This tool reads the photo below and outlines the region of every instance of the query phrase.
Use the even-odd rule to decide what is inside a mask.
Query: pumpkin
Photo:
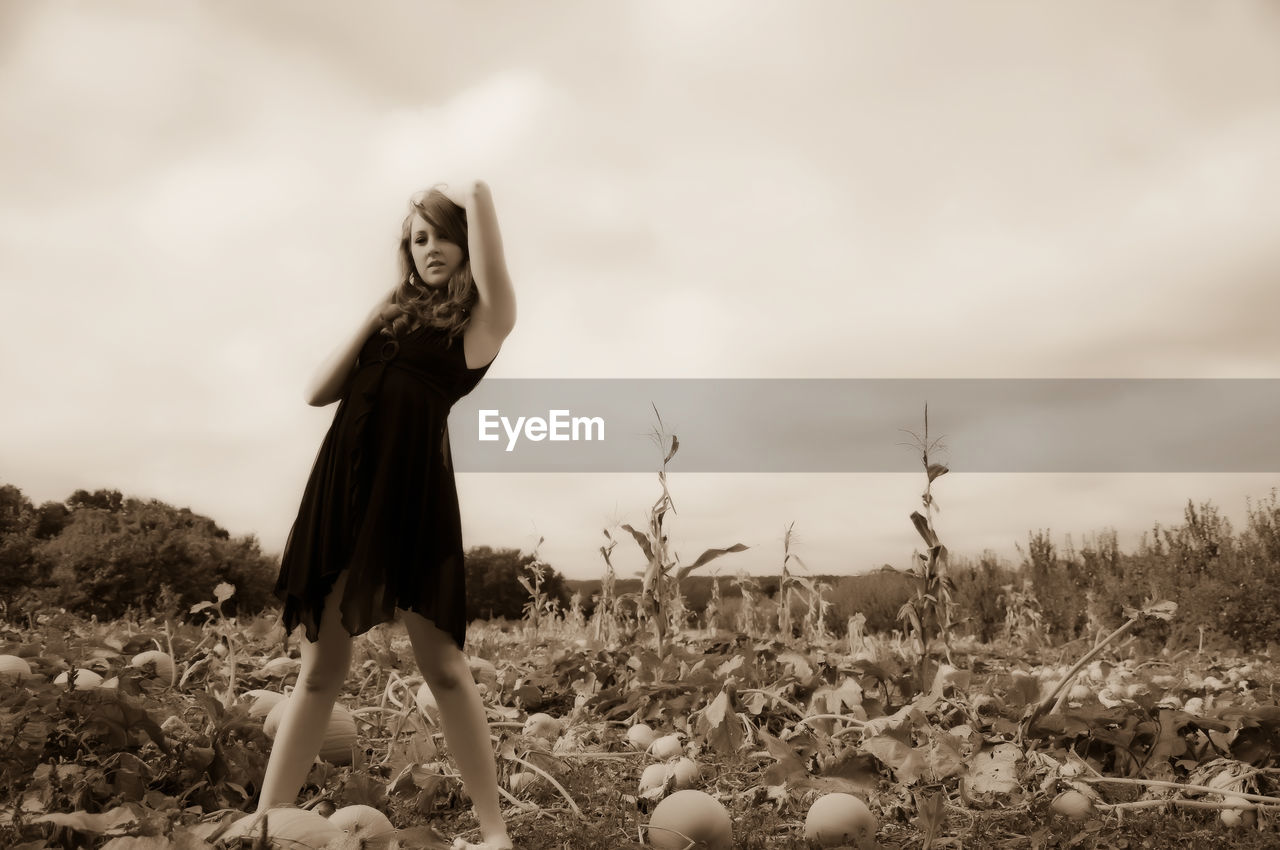
[[[356,740],[356,732],[354,716],[345,708],[335,702],[319,753],[319,758],[334,765],[346,765],[351,763],[351,748]],[[280,722],[289,703],[289,697],[276,702],[264,719],[263,730],[267,737],[274,740]]]
[[[152,650],[136,654],[130,662],[130,666],[152,673],[158,679],[168,685],[173,685],[176,681],[176,666],[173,657],[164,651]]]
[[[678,736],[674,734],[670,734],[655,739],[648,748],[648,753],[658,759],[668,760],[680,757],[685,752]]]
[[[699,765],[688,757],[680,757],[671,767],[671,774],[674,788],[681,790],[690,788],[701,779],[701,771]]]
[[[823,795],[812,804],[805,820],[804,833],[806,840],[816,843],[823,848],[852,846],[860,848],[877,846],[875,838],[878,826],[875,816],[861,799],[850,794],[836,792]]]
[[[560,734],[561,724],[559,720],[544,713],[535,713],[528,717],[522,729],[524,735],[549,739],[554,739]]]
[[[288,697],[284,694],[264,689],[255,689],[245,693],[244,697],[253,700],[248,710],[248,716],[252,718],[265,718],[272,708]]]
[[[730,850],[733,846],[731,820],[723,805],[710,795],[698,790],[679,790],[662,800],[654,810],[646,831],[649,844],[658,850]]]
[[[513,794],[517,794],[526,789],[530,789],[539,779],[539,775],[528,771],[513,772],[508,779],[508,787]]]
[[[0,683],[15,683],[23,678],[31,676],[30,666],[26,660],[14,655],[0,655]]]
[[[647,766],[642,773],[639,785],[640,796],[653,800],[661,798],[665,794],[671,771],[667,763],[655,763]]]
[[[477,685],[484,685],[490,690],[497,688],[498,674],[495,664],[485,659],[476,657],[468,659],[468,664]]]
[[[1059,794],[1051,803],[1051,810],[1072,820],[1082,820],[1090,816],[1094,810],[1094,805],[1092,800],[1080,791],[1073,789],[1068,789]]]
[[[644,750],[648,748],[658,736],[656,732],[648,724],[642,723],[638,723],[628,728],[626,735],[626,739],[632,746],[639,750]]]
[[[76,670],[73,688],[83,690],[95,688],[101,685],[103,681],[103,677],[95,671],[85,668],[80,668]],[[65,671],[54,679],[54,684],[67,684],[69,677],[68,673]]]
[[[259,670],[260,674],[267,677],[284,677],[299,670],[301,666],[301,661],[287,656],[280,656],[267,661]]]
[[[243,837],[250,837],[255,843],[262,830],[262,819],[265,818],[269,846],[278,850],[320,850],[326,845],[343,837],[343,831],[327,819],[315,812],[291,807],[275,807],[267,810],[263,813],[251,813],[237,820],[219,839],[233,846]]]
[[[340,808],[329,815],[328,820],[346,835],[357,841],[363,850],[388,850],[396,830],[385,814],[377,809],[367,805],[354,804]]]

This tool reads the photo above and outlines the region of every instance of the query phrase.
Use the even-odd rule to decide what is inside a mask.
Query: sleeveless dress
[[[282,602],[286,639],[302,623],[308,641],[317,641],[324,600],[342,569],[350,568],[340,605],[342,627],[353,637],[395,617],[395,608],[415,611],[433,622],[463,648],[466,630],[466,595],[460,515],[446,420],[452,404],[475,388],[492,363],[473,369],[466,367],[461,334],[452,340],[435,328],[419,327],[396,343],[375,330],[360,349],[348,387],[315,459],[296,518],[287,539],[274,592]]]

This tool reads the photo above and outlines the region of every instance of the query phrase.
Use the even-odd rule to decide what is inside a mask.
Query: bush
[[[949,569],[955,588],[953,599],[956,606],[951,619],[956,625],[956,632],[970,634],[984,642],[989,642],[999,635],[1004,626],[1006,615],[1006,589],[1021,584],[1021,574],[1012,566],[1000,563],[994,552],[985,551],[976,563],[958,559]]]
[[[538,560],[535,554],[523,554],[517,549],[493,549],[487,546],[477,546],[468,550],[465,555],[468,621],[503,617],[514,620],[522,620],[524,604],[532,598],[519,581],[520,576],[534,584],[533,564]],[[561,574],[552,568],[547,568],[544,572],[541,591],[555,601],[557,609],[563,612],[569,608],[571,595]]]
[[[211,519],[153,499],[146,502],[122,496],[115,490],[77,491],[63,504],[49,502],[35,509],[12,484],[0,487],[0,578],[7,587],[18,588],[10,616],[56,606],[78,614],[113,620],[131,609],[149,610],[160,599],[170,609],[180,599],[180,611],[211,597],[216,584],[226,581],[236,586],[237,594],[226,606],[227,613],[253,613],[276,603],[271,593],[279,563],[263,554],[254,535],[234,539]]]
[[[238,589],[223,610],[229,615],[254,613],[276,603],[271,593],[278,565],[262,553],[253,535],[234,539],[207,517],[154,500],[144,502],[128,498],[119,510],[81,506],[72,511],[70,521],[57,536],[36,546],[38,560],[47,566],[52,587],[46,597],[48,604],[105,619],[118,617],[131,607],[147,610],[161,597],[161,588],[167,586],[183,610],[212,597],[214,587],[225,580]]]
[[[1065,553],[1060,554],[1051,540],[1048,529],[1029,534],[1027,551],[1023,552],[1022,573],[1029,579],[1050,634],[1061,641],[1070,641],[1079,637],[1086,628],[1088,621],[1086,598],[1089,589],[1083,567],[1077,559],[1068,537]]]
[[[829,614],[833,635],[842,636],[846,633],[848,619],[858,612],[866,617],[866,632],[889,632],[900,628],[896,613],[911,596],[912,589],[909,577],[891,568],[882,568],[873,572],[839,578],[829,592],[829,598],[832,604]]]

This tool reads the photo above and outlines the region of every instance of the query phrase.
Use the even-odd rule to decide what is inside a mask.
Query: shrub
[[[866,618],[865,628],[868,633],[876,632],[885,633],[898,629],[897,613],[911,596],[912,586],[908,577],[890,567],[885,567],[873,572],[839,578],[829,592],[832,605],[829,615],[833,633],[838,637],[843,635],[849,617],[861,612]]]
[[[960,630],[974,636],[984,642],[989,642],[1001,633],[1006,619],[1006,587],[1021,584],[1021,576],[1013,566],[1000,563],[995,553],[988,550],[984,552],[976,563],[961,558],[951,566],[950,573],[955,589],[953,599],[956,605],[956,621]]]
[[[532,582],[534,576],[532,566],[538,559],[536,554],[523,554],[517,549],[505,548],[496,550],[487,546],[477,546],[468,550],[464,556],[467,587],[467,617],[469,621],[503,617],[514,620],[522,619],[524,606],[532,596],[520,583],[520,577]],[[562,612],[569,607],[571,594],[562,575],[551,567],[544,570],[541,587],[542,593],[554,600],[557,608]]]
[[[76,613],[108,619],[119,617],[132,608],[152,606],[167,583],[184,608],[208,598],[217,584],[225,581],[237,586],[236,598],[228,607],[250,613],[275,604],[271,591],[278,563],[262,553],[254,535],[234,539],[209,518],[154,500],[145,502],[121,496],[118,490],[75,491],[65,504],[48,502],[35,509],[12,484],[0,486],[0,583],[15,589],[11,615],[56,606]]]

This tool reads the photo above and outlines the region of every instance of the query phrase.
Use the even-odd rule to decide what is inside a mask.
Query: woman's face
[[[417,275],[427,285],[431,287],[443,286],[464,262],[464,247],[443,239],[433,226],[419,215],[415,214],[411,223],[410,238],[410,249]]]

